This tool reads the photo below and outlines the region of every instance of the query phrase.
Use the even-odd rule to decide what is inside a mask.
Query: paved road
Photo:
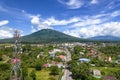
[[[73,80],[71,76],[72,74],[68,69],[64,69],[64,75],[63,75],[61,80]],[[71,59],[71,55],[67,48],[66,49],[66,54],[67,54],[66,58],[66,62],[70,61]],[[67,67],[67,66],[66,65],[66,67]]]

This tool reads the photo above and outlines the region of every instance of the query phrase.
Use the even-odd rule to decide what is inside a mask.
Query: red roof
[[[11,63],[15,64],[16,63],[20,63],[22,61],[18,58],[14,59],[13,60],[12,58]]]
[[[113,76],[104,76],[104,80],[115,80],[117,79]]]
[[[47,68],[49,65],[47,64],[43,64],[43,67]]]
[[[63,55],[58,56],[59,58],[64,59],[66,57]]]

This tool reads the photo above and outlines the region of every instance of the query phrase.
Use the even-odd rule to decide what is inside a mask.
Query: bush
[[[32,70],[30,74],[30,77],[34,80],[36,80],[36,75],[34,70]]]
[[[41,63],[37,63],[35,67],[36,70],[41,70],[42,68],[42,64]]]
[[[0,61],[2,61],[3,60],[1,56],[0,57]]]
[[[51,73],[50,71],[50,74],[56,76],[54,75],[59,75],[59,68],[56,66],[51,66],[50,69]]]
[[[0,70],[10,70],[10,65],[6,63],[1,63],[0,66]]]

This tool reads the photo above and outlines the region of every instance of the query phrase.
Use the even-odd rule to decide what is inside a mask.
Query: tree
[[[35,70],[32,70],[30,74],[30,77],[34,80],[36,80],[36,77]]]
[[[42,68],[42,64],[45,62],[42,60],[37,60],[35,67],[36,70],[41,70]]]
[[[59,68],[56,66],[51,66],[50,69],[51,73],[50,71],[50,74],[56,76],[54,75],[59,75]]]
[[[28,71],[27,67],[26,67],[22,68],[22,70],[23,80],[27,80],[26,79],[28,76]]]
[[[1,56],[0,57],[0,61],[2,61],[3,60]]]
[[[79,54],[79,52],[83,50],[83,48],[79,46],[75,46],[74,48],[74,52],[75,54]]]
[[[7,70],[10,70],[10,64],[4,63],[0,63],[0,70],[5,70],[3,71]]]
[[[67,64],[69,64],[70,70],[73,74],[73,78],[76,80],[89,80],[90,74],[89,69],[89,65],[86,63],[78,63],[75,61],[71,61]]]
[[[115,72],[115,77],[119,80],[120,80],[120,70],[119,70]]]
[[[35,69],[37,70],[41,70],[42,69],[42,65],[40,64],[36,64]]]

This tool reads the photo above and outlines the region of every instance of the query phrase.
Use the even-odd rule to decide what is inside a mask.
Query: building
[[[104,76],[104,80],[117,80],[116,77],[112,76]]]
[[[107,57],[105,59],[106,62],[111,62],[112,60],[111,56]]]
[[[94,69],[92,71],[93,76],[97,78],[101,78],[101,74],[100,70]]]
[[[90,59],[85,58],[81,58],[80,57],[79,62],[83,63],[81,62],[88,62],[86,63],[90,62]]]
[[[58,58],[59,58],[63,61],[66,61],[66,56],[62,55],[59,55]]]

